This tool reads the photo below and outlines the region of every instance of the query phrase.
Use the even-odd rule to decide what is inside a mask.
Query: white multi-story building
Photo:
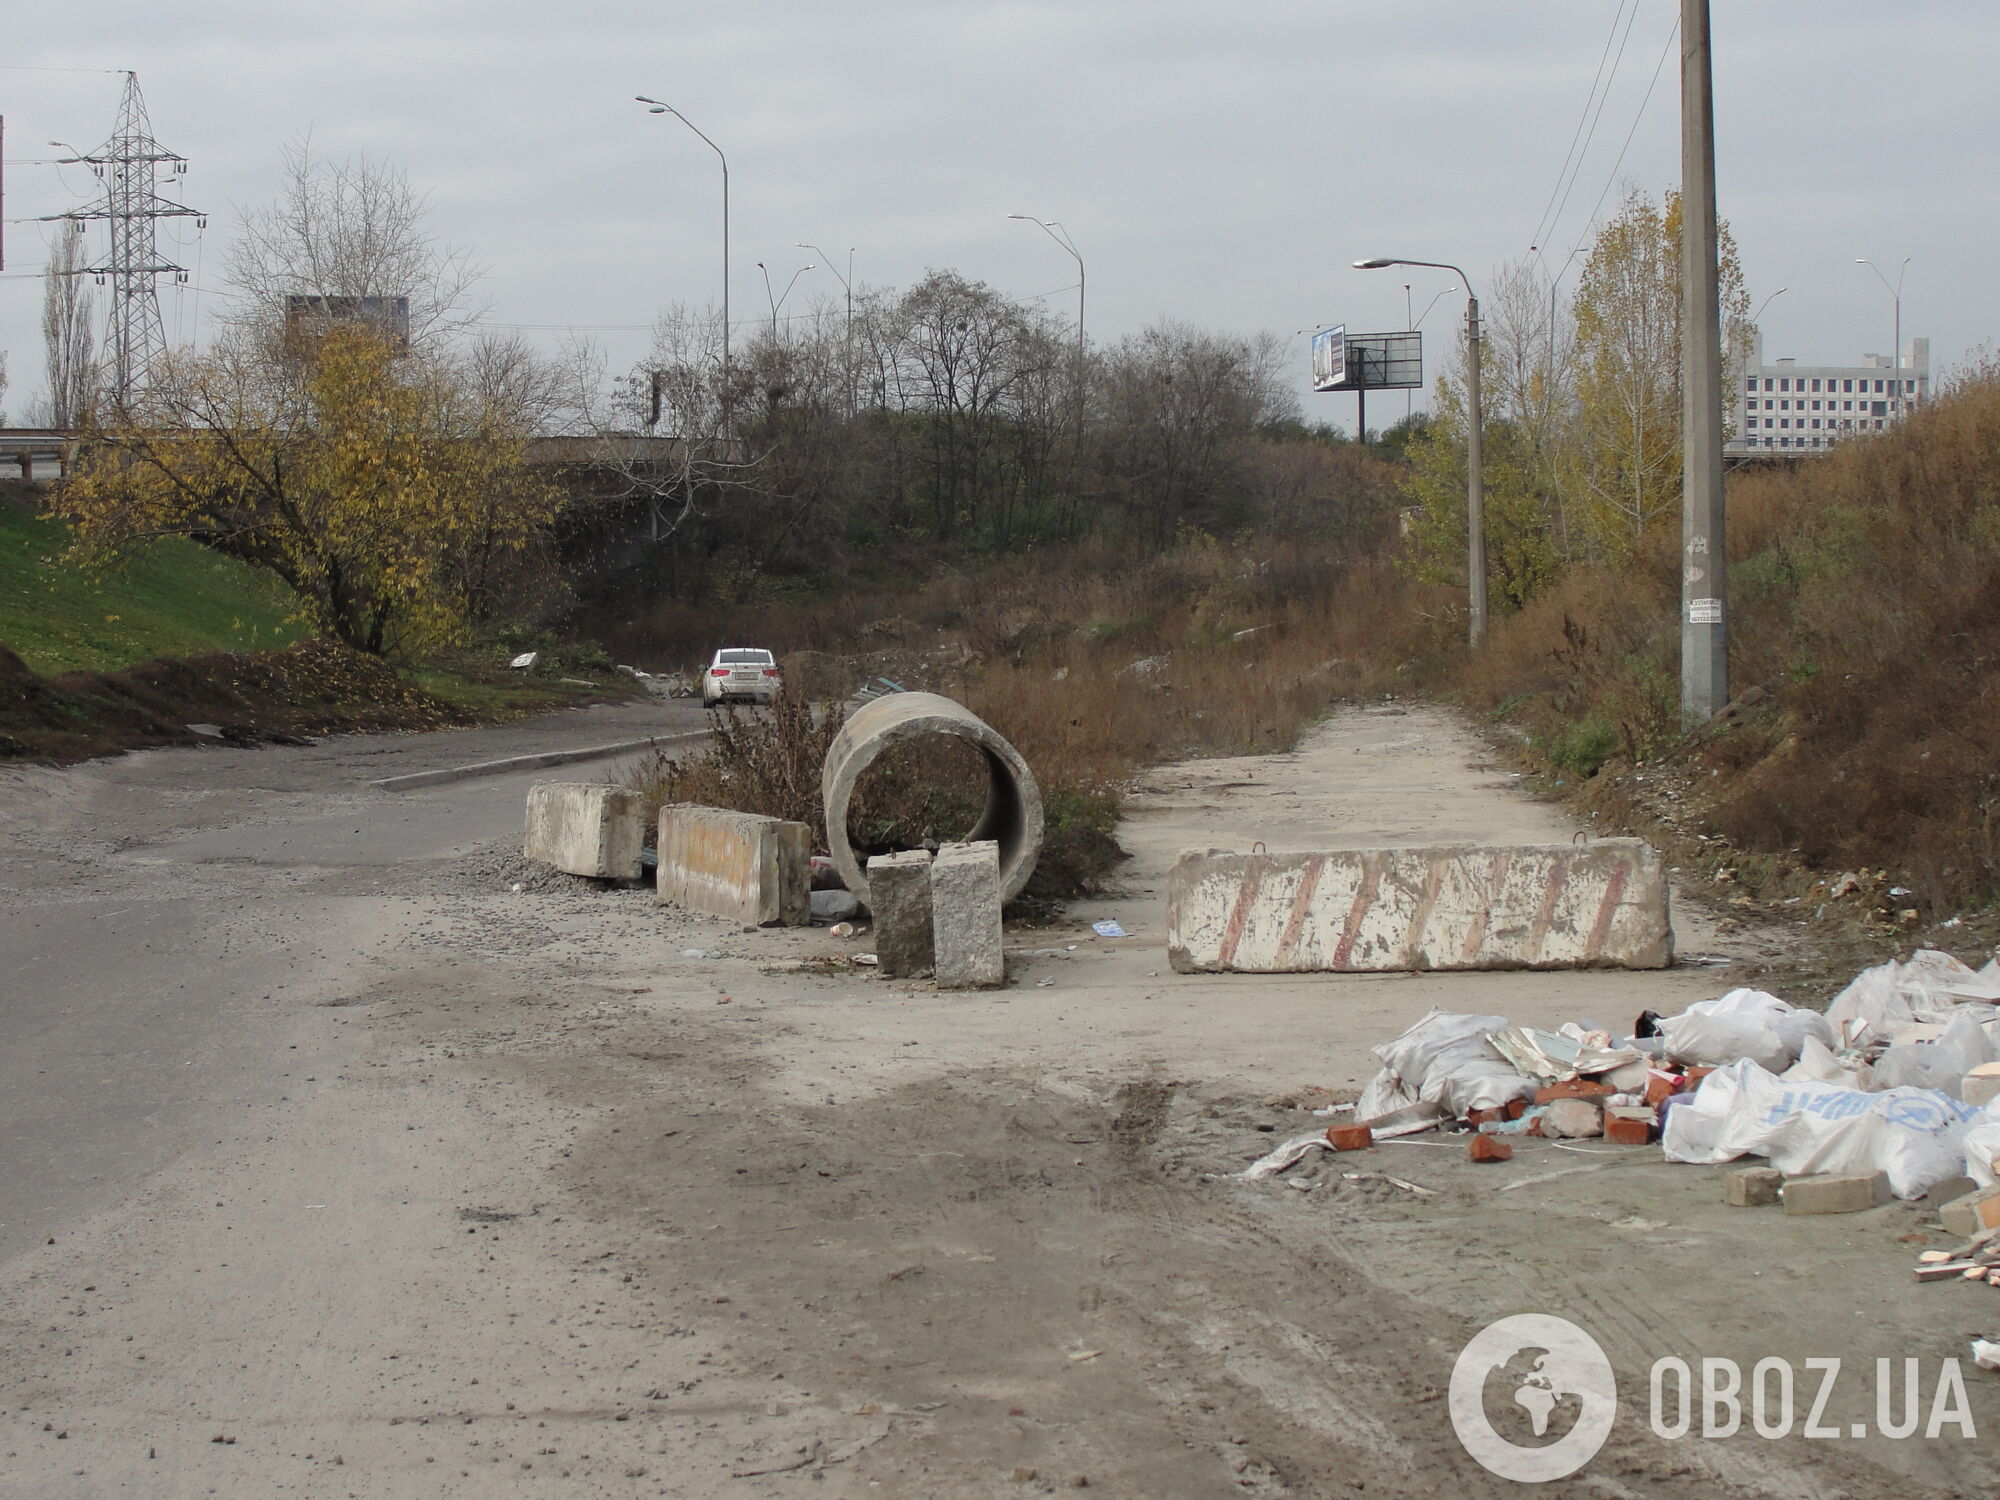
[[[1884,431],[1930,395],[1929,339],[1915,338],[1908,341],[1899,364],[1886,355],[1864,354],[1859,365],[1851,367],[1806,366],[1791,358],[1764,363],[1761,333],[1753,330],[1747,337],[1734,400],[1733,436],[1724,448],[1728,457],[1760,457],[1823,451],[1856,434]]]

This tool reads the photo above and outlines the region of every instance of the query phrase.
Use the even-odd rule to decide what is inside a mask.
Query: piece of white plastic
[[[1825,1018],[1816,1012],[1797,1009],[1774,995],[1741,987],[1717,999],[1694,1004],[1679,1015],[1662,1019],[1658,1025],[1670,1058],[1690,1065],[1722,1066],[1747,1058],[1772,1073],[1781,1073],[1797,1061],[1808,1039],[1816,1039],[1830,1049],[1836,1039]]]
[[[1936,1090],[1898,1088],[1873,1093],[1817,1081],[1780,1079],[1747,1059],[1706,1075],[1692,1098],[1668,1111],[1662,1137],[1663,1154],[1671,1161],[1713,1163],[1759,1154],[1785,1174],[1886,1171],[1894,1194],[1909,1200],[1962,1173],[1965,1137],[1976,1113],[1954,1097]]]
[[[1360,1124],[1408,1110],[1414,1105],[1430,1105],[1458,1118],[1475,1109],[1499,1109],[1515,1098],[1530,1099],[1537,1088],[1495,1049],[1489,1038],[1510,1025],[1506,1017],[1457,1014],[1434,1008],[1397,1038],[1372,1050],[1384,1066],[1357,1104],[1356,1118]]]
[[[1851,1067],[1842,1062],[1841,1058],[1815,1037],[1808,1037],[1797,1061],[1781,1075],[1787,1081],[1805,1080],[1829,1083],[1852,1089],[1870,1088],[1872,1075],[1866,1065]]]

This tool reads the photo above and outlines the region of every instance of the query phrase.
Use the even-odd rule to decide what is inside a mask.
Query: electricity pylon
[[[116,411],[129,411],[144,394],[156,362],[164,357],[167,346],[154,278],[168,273],[185,282],[187,271],[162,257],[156,245],[156,221],[169,217],[196,217],[201,228],[207,223],[200,211],[161,197],[156,189],[163,164],[170,182],[185,173],[188,163],[155,141],[135,74],[128,72],[114,133],[97,152],[64,159],[90,165],[103,187],[98,197],[83,208],[49,218],[78,222],[103,219],[109,228],[106,258],[76,270],[111,286],[111,302],[105,332],[105,397]]]

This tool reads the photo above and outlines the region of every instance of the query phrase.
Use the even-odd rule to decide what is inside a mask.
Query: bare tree
[[[90,296],[82,274],[84,241],[81,223],[61,220],[45,273],[42,320],[50,426],[60,429],[76,428],[87,418],[95,373]]]
[[[244,215],[241,237],[229,252],[224,278],[241,300],[229,316],[239,324],[272,328],[282,324],[288,296],[408,297],[411,342],[426,344],[476,321],[485,309],[470,302],[472,290],[485,273],[465,248],[443,245],[424,227],[430,204],[402,169],[361,155],[334,162],[314,156],[309,138],[284,148],[284,183],[276,202]]]

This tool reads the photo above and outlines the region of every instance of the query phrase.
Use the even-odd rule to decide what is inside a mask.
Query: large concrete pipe
[[[868,879],[847,838],[848,807],[859,779],[870,764],[893,745],[926,736],[941,735],[963,739],[981,752],[989,770],[989,787],[984,812],[974,827],[962,836],[965,840],[993,840],[998,843],[1002,900],[1016,897],[1032,874],[1043,840],[1043,807],[1037,783],[1026,762],[1004,738],[964,706],[939,694],[894,692],[868,702],[848,719],[828,750],[823,771],[823,800],[830,854],[848,889],[865,902],[868,898]]]

